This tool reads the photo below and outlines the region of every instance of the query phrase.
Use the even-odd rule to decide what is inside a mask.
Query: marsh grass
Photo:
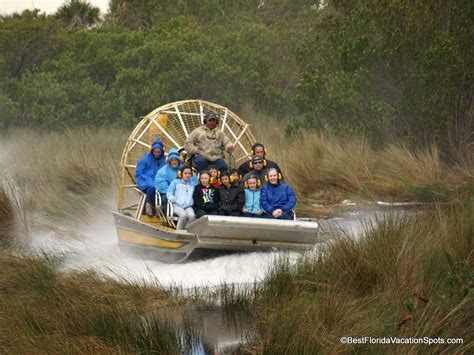
[[[2,163],[18,189],[28,198],[24,206],[33,208],[42,215],[54,220],[59,220],[63,223],[87,222],[93,217],[97,209],[104,208],[111,197],[117,193],[119,164],[127,132],[114,129],[88,129],[84,128],[63,132],[41,133],[26,131],[13,133],[5,139],[4,145],[9,146],[9,157]]]
[[[78,272],[65,275],[57,272],[61,257],[49,254],[30,256],[19,256],[0,254],[0,320],[0,353],[55,353],[74,352],[101,353],[105,352],[122,353],[179,353],[183,336],[186,332],[161,316],[159,310],[166,306],[180,302],[170,297],[169,292],[160,289],[117,282],[93,272]]]
[[[14,220],[14,209],[11,201],[5,191],[5,187],[0,185],[0,248],[7,248],[11,246],[13,242],[14,238],[13,232]]]
[[[269,116],[252,114],[253,130],[259,141],[264,142],[269,152],[269,158],[279,163],[288,182],[294,187],[302,203],[337,203],[347,198],[364,199],[385,199],[399,201],[434,202],[446,202],[455,200],[474,189],[474,161],[472,149],[461,150],[447,163],[443,161],[439,152],[434,146],[423,149],[413,149],[400,145],[391,145],[379,150],[372,149],[363,137],[337,137],[330,134],[299,131],[288,138],[282,129],[290,119],[286,118],[278,122]],[[25,217],[35,210],[35,214],[63,224],[91,221],[98,209],[106,208],[108,202],[116,195],[119,175],[119,162],[128,132],[115,129],[90,129],[84,128],[63,132],[39,133],[31,131],[15,132],[2,139],[2,146],[8,147],[8,156],[0,163],[8,176],[8,188],[19,191],[16,195],[21,197]]]
[[[282,128],[290,120],[286,119],[278,121],[264,115],[255,114],[251,116],[258,141],[264,142],[268,152],[268,158],[279,163],[287,180],[297,191],[301,200],[328,203],[341,202],[345,198],[368,199],[387,199],[391,201],[434,202],[447,202],[462,199],[463,195],[471,193],[474,189],[474,162],[472,146],[466,146],[448,158],[443,158],[437,147],[432,145],[425,148],[413,148],[400,144],[393,144],[380,148],[372,148],[363,136],[336,136],[326,132],[298,131],[291,136],[286,136]]]
[[[463,203],[441,206],[437,210],[409,215],[396,215],[384,217],[376,222],[366,224],[362,237],[358,238],[340,232],[333,235],[325,247],[311,257],[304,258],[294,265],[285,260],[279,260],[273,266],[256,297],[258,342],[263,353],[315,353],[338,351],[372,352],[377,351],[403,352],[444,351],[468,352],[474,348],[473,340],[474,328],[470,319],[474,309],[474,255],[473,248],[474,226],[472,199],[466,198]],[[340,336],[365,337],[401,337],[464,338],[464,345],[387,345],[384,351],[380,345],[343,345],[339,343]]]
[[[27,196],[20,190],[19,190],[8,176],[4,175],[2,180],[0,180],[0,249],[20,249],[24,247],[31,236],[31,217],[34,212],[27,204]]]

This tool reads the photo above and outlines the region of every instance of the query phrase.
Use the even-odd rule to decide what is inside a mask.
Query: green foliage
[[[9,17],[3,17],[0,22],[0,53],[5,65],[9,76],[17,79],[20,78],[25,71],[29,70],[42,63],[45,59],[54,57],[61,49],[66,39],[60,25],[55,19],[39,14],[39,9],[32,12],[26,11],[20,15]]]
[[[62,6],[54,16],[47,16],[36,10],[2,17],[0,24],[0,103],[4,109],[0,117],[0,127],[32,125],[47,128],[60,121],[59,126],[118,124],[128,126],[162,103],[189,98],[200,98],[218,102],[235,109],[250,107],[279,116],[300,112],[301,119],[292,119],[286,131],[291,132],[300,126],[346,134],[362,133],[378,146],[394,139],[423,144],[438,140],[444,148],[465,146],[472,141],[474,64],[473,33],[474,4],[470,1],[447,2],[380,1],[336,1],[284,0],[190,1],[112,0],[104,22],[98,27],[97,9],[82,0],[70,0]],[[34,95],[39,80],[47,80],[42,92]],[[25,83],[22,77],[28,71],[33,83]],[[65,25],[76,30],[65,32]]]
[[[89,2],[82,0],[68,0],[56,11],[56,17],[64,23],[69,29],[79,27],[91,27],[98,24],[100,21],[100,8],[92,6]]]
[[[337,131],[350,132],[354,130],[365,132],[375,141],[396,137],[405,137],[420,143],[432,140],[452,143],[447,135],[459,145],[468,144],[472,130],[472,97],[474,70],[474,51],[472,45],[473,33],[467,29],[473,27],[474,7],[472,1],[445,2],[381,1],[335,1],[323,10],[307,14],[303,37],[298,49],[298,60],[300,72],[296,102],[305,115],[305,125],[311,127],[327,127]]]

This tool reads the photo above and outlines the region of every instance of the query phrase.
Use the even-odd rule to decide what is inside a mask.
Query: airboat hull
[[[160,224],[158,219],[146,222],[118,213],[113,212],[119,241],[120,249],[128,252],[137,253],[143,256],[166,262],[175,263],[183,262],[193,254],[206,250],[240,251],[244,252],[276,249],[281,249],[301,251],[310,250],[318,241],[318,224],[314,222],[277,220],[254,218],[218,216],[204,216],[189,225],[186,231],[175,230]]]

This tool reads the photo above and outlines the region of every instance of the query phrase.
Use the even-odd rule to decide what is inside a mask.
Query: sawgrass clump
[[[472,351],[474,330],[470,317],[474,311],[474,208],[472,200],[468,198],[461,203],[440,207],[435,210],[414,215],[397,215],[385,217],[374,223],[367,224],[360,239],[343,232],[333,235],[327,244],[316,253],[294,264],[282,259],[273,266],[256,297],[256,312],[258,337],[255,346],[265,353],[317,353],[333,351],[349,351],[376,352],[382,350],[381,345],[342,345],[339,340],[341,336],[362,337],[399,337],[462,338],[465,343],[454,345],[440,344],[430,345],[418,344],[404,345],[396,344],[386,345],[385,351],[395,352],[446,351],[467,352]]]

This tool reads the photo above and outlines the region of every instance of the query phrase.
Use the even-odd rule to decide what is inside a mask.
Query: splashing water
[[[186,288],[197,286],[209,287],[224,283],[231,284],[246,284],[260,281],[273,261],[285,255],[294,262],[300,254],[274,251],[275,252],[258,252],[226,255],[208,259],[178,264],[170,264],[157,261],[141,259],[121,253],[118,248],[116,231],[113,219],[111,214],[101,216],[84,230],[80,232],[80,236],[71,237],[67,232],[60,236],[57,231],[45,230],[34,234],[31,246],[34,250],[40,250],[57,252],[64,256],[63,271],[93,269],[118,279],[125,279],[129,281],[144,281],[165,286],[174,286]]]
[[[31,247],[35,250],[42,250],[62,253],[64,260],[62,267],[64,271],[92,269],[118,279],[123,279],[133,282],[143,281],[153,284],[159,283],[163,286],[175,286],[187,289],[195,286],[202,287],[216,286],[224,283],[231,284],[248,284],[262,280],[270,266],[279,258],[288,257],[291,262],[296,262],[300,254],[293,252],[284,252],[280,251],[233,254],[179,264],[170,264],[152,260],[141,259],[120,252],[118,247],[116,231],[111,213],[102,213],[97,219],[80,231],[79,235],[75,232],[65,232],[59,233],[50,229],[33,233],[32,243]],[[353,237],[361,234],[363,224],[376,218],[381,215],[380,211],[372,212],[360,211],[347,213],[343,218],[336,218],[324,221],[319,221],[321,225],[321,236],[330,235],[335,229],[348,231]]]

